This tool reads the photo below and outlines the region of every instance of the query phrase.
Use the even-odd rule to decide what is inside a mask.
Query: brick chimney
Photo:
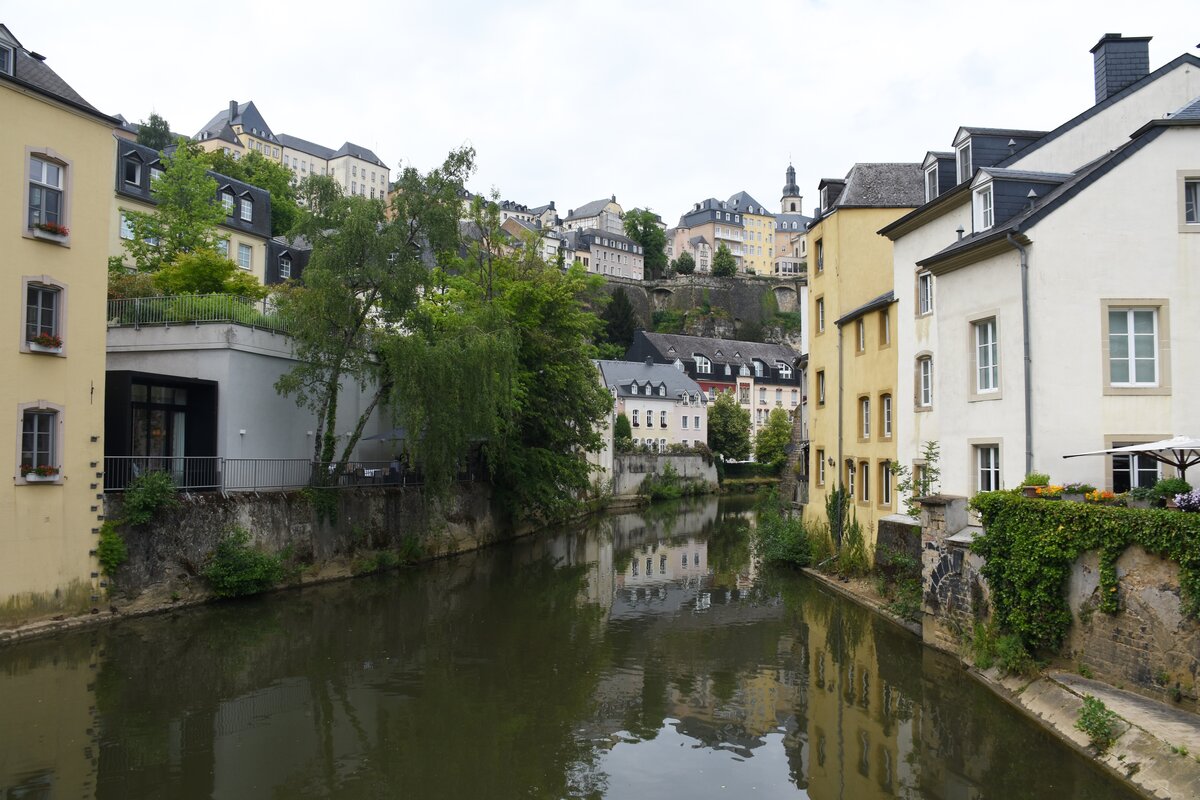
[[[232,123],[237,115],[238,104],[236,100],[231,100],[229,103],[229,122]]]
[[[1149,74],[1149,53],[1148,44],[1152,37],[1124,37],[1119,33],[1106,33],[1091,51],[1094,56],[1095,94],[1097,104],[1141,79]]]

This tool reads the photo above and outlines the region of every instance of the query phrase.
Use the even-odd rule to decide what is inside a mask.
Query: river
[[[852,800],[880,798],[1114,800],[1134,797],[972,680],[953,659],[922,647],[914,637],[794,572],[757,568],[750,554],[751,511],[746,501],[709,499],[592,520],[580,526],[398,572],[136,619],[0,649],[0,798],[480,798],[803,798]]]

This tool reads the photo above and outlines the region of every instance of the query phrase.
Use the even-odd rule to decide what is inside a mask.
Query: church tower
[[[781,207],[781,213],[790,214],[788,213],[802,214],[802,199],[796,182],[795,169],[790,163],[786,171],[786,183],[782,190]]]

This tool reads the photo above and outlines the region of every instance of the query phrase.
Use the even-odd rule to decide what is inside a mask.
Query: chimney
[[[229,104],[229,122],[232,123],[236,117],[237,113],[238,104],[236,100],[231,100]]]
[[[1152,37],[1124,37],[1119,33],[1106,33],[1091,50],[1094,57],[1095,91],[1096,103],[1098,104],[1149,74],[1149,58],[1148,43]]]
[[[645,360],[645,365],[648,367],[652,367],[654,362],[653,363],[653,358],[649,356],[647,356]]]

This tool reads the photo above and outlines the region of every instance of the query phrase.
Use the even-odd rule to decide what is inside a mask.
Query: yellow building
[[[896,460],[894,395],[897,377],[891,243],[875,232],[923,202],[920,164],[856,164],[844,180],[825,179],[820,183],[821,207],[808,232],[809,260],[809,359],[810,501],[805,510],[806,517],[824,519],[826,495],[840,484],[852,497],[852,507],[872,553],[878,518],[894,513],[895,502],[890,465]]]
[[[99,601],[98,564],[93,555],[101,518],[104,408],[106,264],[115,144],[112,130],[118,121],[97,111],[0,24],[0,117],[7,121],[0,131],[0,165],[6,190],[0,196],[3,263],[0,324],[10,345],[0,350],[4,380],[0,382],[0,402],[10,422],[0,428],[0,452],[8,452],[12,479],[0,492],[0,625],[84,610]]]
[[[727,202],[730,208],[742,214],[742,219],[744,238],[741,249],[739,266],[742,270],[764,275],[772,274],[774,270],[775,242],[775,216],[745,191],[741,191],[732,196]]]

